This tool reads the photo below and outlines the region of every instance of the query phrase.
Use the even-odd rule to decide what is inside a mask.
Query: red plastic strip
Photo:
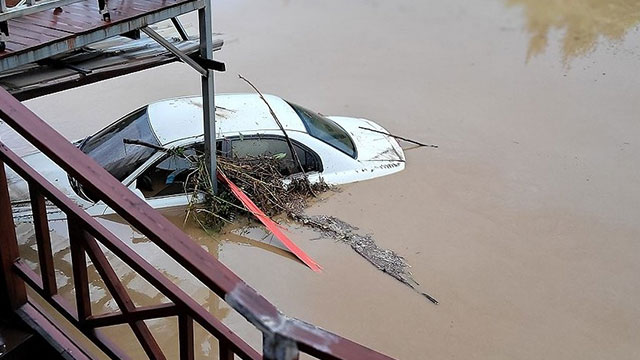
[[[322,268],[309,256],[301,249],[280,230],[279,225],[272,220],[259,208],[255,204],[245,193],[232,182],[222,173],[218,170],[217,175],[218,179],[228,185],[233,194],[237,197],[252,214],[257,218],[296,256],[305,264],[315,272],[321,272]]]

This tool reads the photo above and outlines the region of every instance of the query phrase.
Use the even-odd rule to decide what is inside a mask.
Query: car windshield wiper
[[[139,140],[133,139],[125,138],[121,140],[124,144],[137,145],[143,146],[160,151],[166,152],[170,152],[170,149],[168,149],[164,147],[153,144]]]

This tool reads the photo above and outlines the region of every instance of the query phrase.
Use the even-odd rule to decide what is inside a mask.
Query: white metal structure
[[[124,183],[129,189],[143,198],[152,206],[157,209],[188,205],[190,197],[183,189],[169,191],[175,175],[186,168],[166,152],[145,146],[122,143],[125,138],[149,143],[168,149],[188,149],[202,147],[203,139],[202,102],[200,97],[184,97],[156,102],[125,116],[94,135],[78,142],[80,148]],[[387,132],[384,128],[369,120],[345,117],[325,117],[272,95],[265,95],[266,99],[291,139],[310,180],[314,182],[322,179],[329,184],[337,185],[370,179],[404,170],[405,157],[402,149],[394,138],[365,129]],[[284,153],[287,158],[291,157],[283,135],[265,103],[257,94],[224,94],[216,96],[216,129],[218,150],[231,156],[258,155]],[[91,215],[105,215],[112,212],[104,203],[92,201],[87,191],[76,187],[68,175],[40,152],[23,157],[26,162],[73,199]],[[27,185],[8,170],[12,203],[28,200]],[[159,180],[162,191],[152,190]],[[291,170],[291,176],[296,176],[297,167]]]

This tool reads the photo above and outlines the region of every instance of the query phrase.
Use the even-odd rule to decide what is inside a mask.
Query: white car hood
[[[328,176],[327,179],[329,183],[336,183],[338,184],[366,180],[398,172],[404,169],[405,165],[405,156],[403,151],[399,144],[393,137],[364,129],[371,129],[385,133],[389,133],[383,127],[371,121],[365,119],[333,116],[328,118],[338,124],[348,132],[355,144],[357,149],[356,160],[362,166],[352,171],[341,172],[335,180]]]
[[[337,123],[345,129],[351,136],[356,145],[357,151],[357,160],[363,162],[372,160],[379,161],[395,161],[402,162],[405,160],[404,153],[402,149],[393,137],[364,129],[370,129],[381,132],[388,133],[383,127],[369,120],[359,118],[341,117],[332,116],[328,118]]]

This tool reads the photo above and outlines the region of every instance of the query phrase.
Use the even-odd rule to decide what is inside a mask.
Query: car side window
[[[293,158],[289,147],[285,139],[278,137],[245,137],[231,140],[231,156],[239,158],[257,157],[264,156],[278,156],[280,166],[279,170],[281,174],[285,176],[300,173],[299,167]],[[322,172],[322,164],[318,155],[306,148],[294,142],[293,146],[305,172]]]
[[[201,142],[187,147],[182,148],[180,152],[176,154],[168,154],[152,165],[137,178],[136,187],[141,191],[145,198],[150,198],[174,195],[185,194],[193,190],[195,177],[192,175],[198,165],[195,163],[197,156],[203,155],[204,146]]]

